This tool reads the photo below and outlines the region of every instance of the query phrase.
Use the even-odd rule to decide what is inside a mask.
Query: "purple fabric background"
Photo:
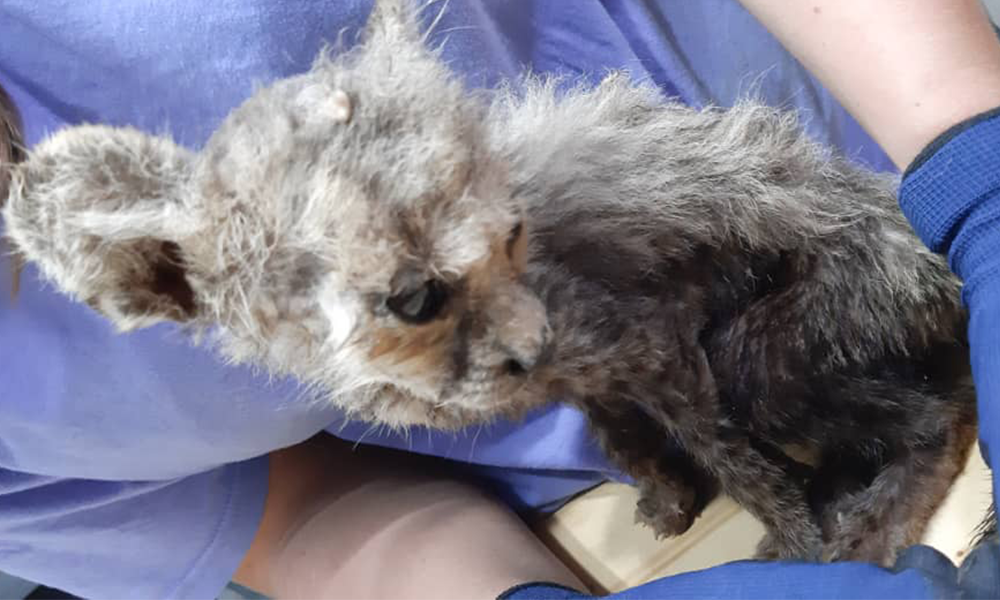
[[[86,307],[75,305],[39,283],[33,270],[26,271],[18,303],[7,301],[8,267],[0,270],[0,569],[91,597],[211,597],[226,583],[254,533],[266,485],[265,453],[327,429],[345,437],[453,458],[465,464],[516,506],[549,506],[613,474],[588,436],[579,413],[558,406],[519,424],[504,424],[455,435],[415,432],[406,439],[370,433],[365,425],[341,423],[335,411],[302,403],[294,382],[267,383],[247,370],[222,366],[207,350],[192,348],[168,325],[120,337]],[[252,92],[254,84],[305,70],[321,43],[362,22],[370,7],[368,1],[173,0],[169,2],[110,0],[96,2],[5,0],[0,6],[0,79],[23,113],[29,145],[64,125],[90,120],[166,133],[197,149],[231,108]],[[878,168],[889,168],[888,159],[816,82],[733,0],[682,2],[576,0],[571,4],[541,0],[452,0],[434,38],[449,37],[445,55],[473,86],[488,86],[525,68],[596,79],[608,68],[624,68],[692,104],[728,103],[751,89],[771,103],[800,108],[813,135]]]

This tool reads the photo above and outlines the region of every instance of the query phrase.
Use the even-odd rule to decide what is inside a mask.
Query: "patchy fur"
[[[891,562],[898,549],[917,540],[963,464],[977,427],[958,283],[942,260],[923,247],[896,207],[894,179],[866,172],[807,139],[791,114],[749,102],[724,110],[692,110],[613,73],[598,86],[557,93],[555,82],[528,77],[489,98],[467,92],[426,44],[415,14],[403,1],[378,2],[361,44],[336,56],[323,53],[309,72],[262,89],[231,114],[199,154],[138,132],[91,125],[66,129],[38,145],[14,174],[5,220],[15,245],[59,288],[102,312],[123,331],[170,319],[198,330],[217,329],[223,355],[303,378],[354,417],[396,427],[416,425],[451,428],[519,414],[557,397],[583,409],[611,458],[636,479],[642,494],[636,516],[662,535],[682,533],[718,490],[735,498],[768,527],[761,557]],[[786,448],[815,457],[811,466],[791,459]]]

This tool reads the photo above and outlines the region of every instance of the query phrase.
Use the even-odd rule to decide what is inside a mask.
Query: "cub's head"
[[[548,328],[544,306],[521,281],[527,258],[528,230],[502,160],[488,150],[484,107],[458,83],[425,41],[417,15],[400,0],[376,3],[362,42],[340,56],[320,55],[309,72],[265,87],[235,110],[198,154],[136,130],[87,125],[65,129],[39,144],[14,171],[4,216],[7,232],[19,251],[62,290],[99,311],[123,331],[167,321],[218,331],[224,353],[234,360],[258,363],[277,373],[289,373],[321,388],[356,417],[396,426],[415,424],[454,426],[490,416],[522,382],[544,353]]]

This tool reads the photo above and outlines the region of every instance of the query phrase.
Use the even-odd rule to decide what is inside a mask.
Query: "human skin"
[[[478,488],[447,476],[439,461],[378,448],[352,445],[324,434],[295,447],[275,452],[270,457],[270,482],[264,515],[253,543],[234,578],[239,583],[272,597],[396,599],[401,598],[493,598],[509,587],[529,581],[557,582],[580,590],[586,589],[510,510]]]
[[[958,122],[1000,105],[1000,43],[979,0],[878,0],[811,0],[807,2],[789,2],[782,0],[741,0],[742,4],[776,36],[782,44],[816,76],[887,152],[898,167],[904,170],[929,142]]]

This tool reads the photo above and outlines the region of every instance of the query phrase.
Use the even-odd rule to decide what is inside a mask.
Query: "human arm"
[[[1000,43],[979,0],[882,0],[876,3],[865,0],[811,0],[807,2],[788,2],[781,0],[741,0],[742,4],[770,30],[833,94],[883,147],[901,170],[932,140],[954,124],[1000,104]]]

